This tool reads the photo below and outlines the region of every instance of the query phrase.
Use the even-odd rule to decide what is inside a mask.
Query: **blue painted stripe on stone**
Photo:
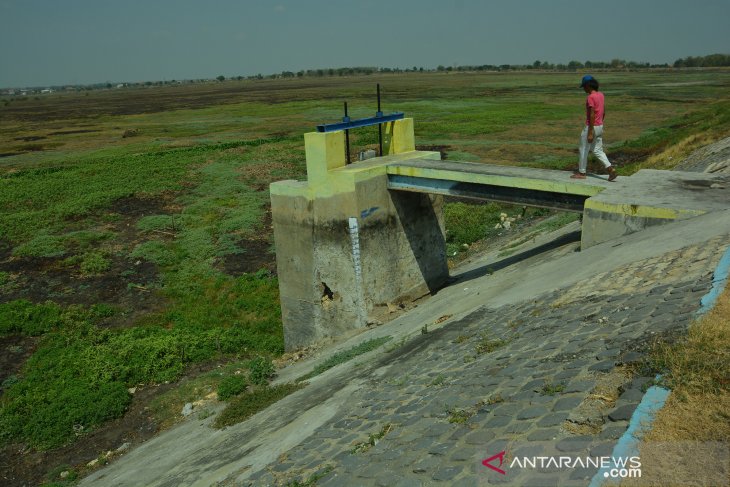
[[[627,430],[618,441],[613,450],[612,455],[613,458],[629,458],[635,456],[639,456],[638,448],[640,436],[644,429],[653,422],[657,413],[663,406],[670,393],[667,389],[657,386],[652,386],[647,391],[632,416]],[[588,487],[600,487],[606,481],[610,479],[609,472],[610,468],[616,468],[613,464],[608,468],[601,468],[594,476]]]
[[[728,248],[721,259],[713,275],[712,285],[711,289],[701,300],[701,308],[698,310],[697,315],[702,315],[709,311],[715,304],[719,296],[722,292],[727,284],[728,276],[730,272],[730,248]]]
[[[648,389],[639,405],[632,415],[628,429],[617,442],[612,453],[612,458],[638,456],[638,447],[642,432],[650,427],[659,411],[663,406],[670,393],[668,389],[657,386],[653,386]],[[728,246],[713,274],[711,290],[700,299],[701,306],[695,316],[700,317],[712,309],[716,303],[719,296],[725,288],[730,272],[730,248]],[[608,469],[601,469],[593,477],[589,487],[601,487],[609,478]],[[662,376],[657,376],[658,381]]]

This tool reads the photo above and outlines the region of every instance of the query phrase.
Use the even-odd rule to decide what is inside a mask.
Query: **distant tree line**
[[[346,76],[417,72],[496,72],[533,70],[565,72],[572,72],[585,69],[621,70],[726,67],[730,66],[730,54],[713,54],[705,56],[689,57],[678,59],[671,65],[667,63],[657,64],[614,59],[609,62],[588,60],[584,62],[573,60],[567,63],[554,64],[547,61],[537,60],[530,64],[472,65],[445,66],[440,65],[435,68],[428,68],[416,66],[403,68],[375,67],[370,66],[311,69],[296,71],[284,71],[270,75],[234,76],[228,77],[221,75],[214,78],[202,79],[151,81],[113,84],[109,82],[83,85],[51,86],[54,91],[83,91],[118,88],[163,86],[168,85],[201,83],[213,81],[224,82],[225,80],[290,79],[309,77],[341,77]],[[40,93],[42,88],[27,88],[28,93]]]
[[[730,66],[730,54],[711,54],[713,55],[694,57],[690,56],[685,58],[679,59],[673,64],[675,68],[709,67],[723,67]]]
[[[730,66],[730,55],[720,54],[714,54],[706,56],[689,57],[675,61],[672,66],[668,63],[658,64],[646,62],[629,61],[617,58],[608,62],[602,61],[587,61],[583,62],[575,60],[565,63],[554,64],[547,61],[536,60],[532,64],[472,65],[445,66],[441,65],[435,68],[427,68],[415,66],[407,68],[359,67],[350,67],[303,70],[297,72],[287,71],[266,75],[259,74],[246,77],[250,79],[272,79],[333,76],[368,75],[379,73],[436,72],[461,72],[490,71],[494,72],[534,70],[571,72],[583,69],[599,69],[618,70],[687,68],[698,67],[721,67]],[[223,82],[223,76],[217,78]],[[240,75],[234,79],[241,80]]]

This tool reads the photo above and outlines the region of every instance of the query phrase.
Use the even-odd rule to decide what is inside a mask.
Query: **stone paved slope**
[[[400,318],[356,338],[360,340],[391,334],[394,338],[380,350],[333,369],[313,379],[309,385],[243,423],[221,431],[209,429],[206,421],[189,421],[140,446],[82,481],[81,485],[109,486],[252,485],[296,485],[318,475],[317,485],[573,485],[588,485],[591,469],[511,469],[505,477],[483,466],[481,461],[508,447],[511,453],[607,454],[624,430],[649,378],[630,374],[657,336],[683,333],[699,306],[699,299],[710,289],[713,270],[730,242],[730,212],[719,212],[660,227],[655,227],[575,254],[572,243],[539,255],[525,254],[525,260],[488,262],[462,273],[454,284]],[[312,362],[298,364],[280,372],[281,380],[292,380],[310,370]],[[452,317],[434,325],[445,314]],[[428,334],[419,332],[427,324]]]
[[[699,306],[699,299],[710,289],[712,272],[727,239],[722,238],[628,265],[565,289],[542,295],[535,299],[495,309],[485,307],[433,333],[426,334],[383,357],[369,377],[338,413],[306,440],[257,473],[243,475],[253,485],[281,485],[332,469],[316,485],[477,485],[481,482],[521,485],[585,485],[596,470],[514,473],[507,479],[485,468],[480,461],[508,445],[535,442],[531,454],[543,453],[557,443],[558,451],[588,454],[609,445],[626,430],[628,419],[643,395],[641,387],[649,378],[631,376],[624,366],[638,362],[657,336],[685,330]],[[615,403],[610,396],[596,401],[591,395],[613,375],[613,389],[622,391]],[[364,449],[371,435],[387,432],[374,447]],[[240,485],[241,477],[229,485]]]

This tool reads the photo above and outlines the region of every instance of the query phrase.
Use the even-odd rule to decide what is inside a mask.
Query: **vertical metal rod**
[[[349,130],[347,129],[345,130],[346,142],[346,164],[350,164],[350,153],[349,134]],[[343,121],[348,122],[349,122],[348,109],[348,107],[347,102],[344,102],[344,113],[345,115]]]
[[[378,82],[377,87],[377,111],[376,116],[382,116],[381,105],[380,85]],[[382,157],[383,155],[382,128],[382,124],[378,123],[379,145],[379,156]]]

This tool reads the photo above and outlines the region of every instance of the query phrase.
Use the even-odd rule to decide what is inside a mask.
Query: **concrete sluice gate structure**
[[[571,179],[568,172],[441,160],[438,152],[415,151],[414,120],[407,118],[383,124],[383,156],[352,164],[346,164],[344,131],[305,133],[307,181],[288,180],[272,183],[270,189],[278,276],[286,350],[292,350],[365,327],[374,307],[419,297],[439,289],[449,278],[442,207],[444,194],[583,213],[581,248],[586,248],[650,226],[730,208],[730,176],[689,172],[645,170],[609,183],[605,176],[590,176],[584,180]]]

